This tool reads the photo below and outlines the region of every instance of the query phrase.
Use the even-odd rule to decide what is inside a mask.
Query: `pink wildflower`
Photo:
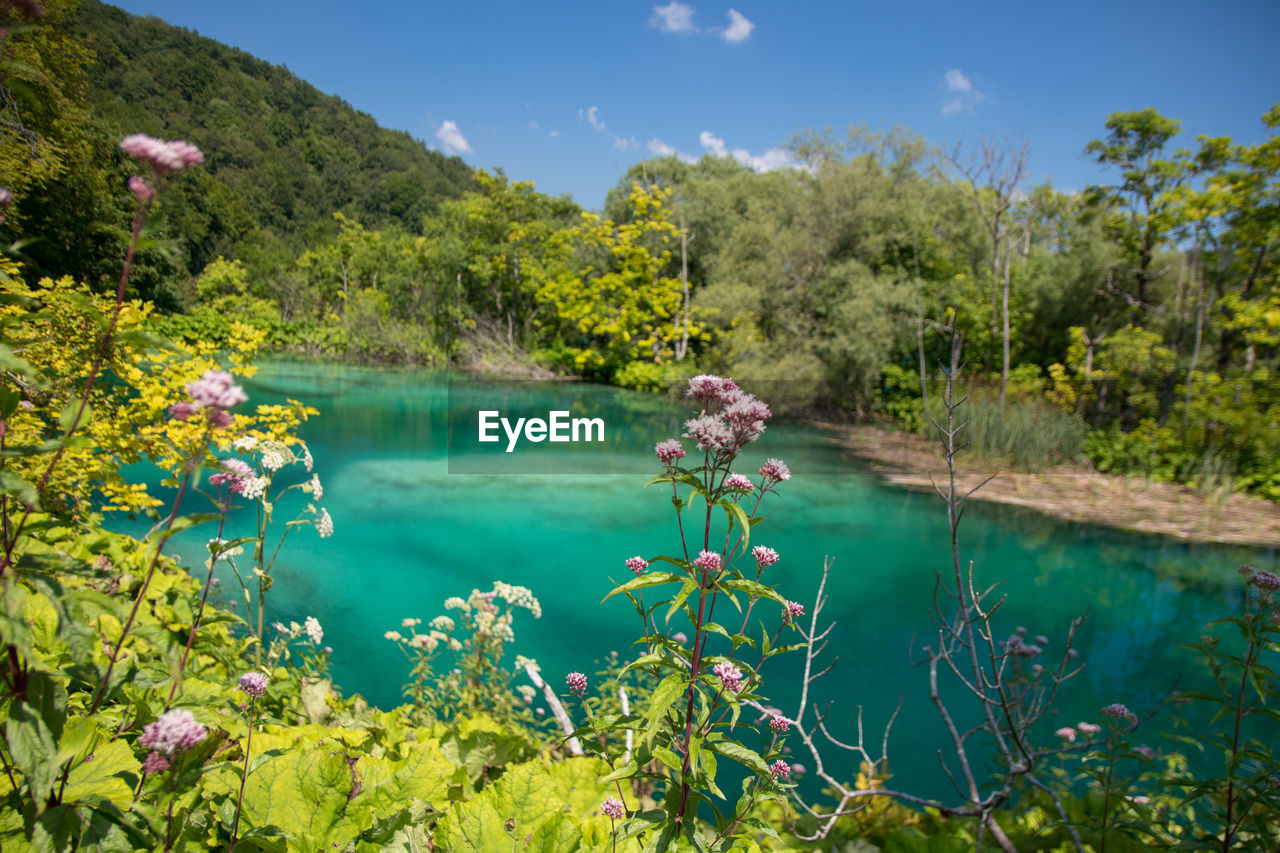
[[[675,460],[683,458],[687,455],[679,440],[672,438],[655,445],[655,453],[658,459],[665,465],[670,466]]]
[[[708,374],[702,374],[689,379],[688,396],[692,397],[706,409],[732,400],[739,389],[735,382],[729,378],[724,378]]]
[[[190,749],[205,739],[207,732],[204,726],[197,721],[190,711],[174,709],[164,713],[159,719],[145,727],[139,742],[144,748],[170,755],[176,751]]]
[[[566,683],[569,688],[575,695],[582,696],[587,688],[587,678],[582,672],[571,672],[566,677]]]
[[[781,558],[776,550],[759,544],[752,549],[752,555],[756,560],[759,568],[764,569],[776,563]]]
[[[788,622],[804,616],[804,605],[798,602],[788,600],[786,604],[786,609],[783,620]]]
[[[785,733],[789,730],[791,723],[787,718],[780,716],[775,716],[770,719],[769,725],[773,732],[780,734]]]
[[[601,812],[613,820],[621,820],[625,815],[625,805],[621,800],[615,797],[609,797],[604,800],[600,808]]]
[[[241,676],[238,683],[239,688],[252,698],[257,699],[265,694],[268,683],[268,677],[264,674],[260,672],[250,672]]]
[[[686,421],[684,436],[695,441],[699,449],[706,451],[719,451],[729,449],[733,441],[733,437],[728,427],[720,417],[713,415],[704,415],[697,418]]]
[[[725,488],[733,490],[740,490],[749,492],[754,489],[754,485],[750,479],[743,475],[735,473],[727,477],[724,483]]]
[[[743,672],[731,663],[724,662],[713,667],[713,672],[720,680],[725,691],[738,694],[743,688]]]
[[[776,779],[789,779],[791,775],[791,767],[786,761],[779,759],[769,765],[769,769],[772,776]]]
[[[202,407],[228,409],[246,401],[247,397],[239,386],[235,385],[233,377],[228,372],[217,370],[208,370],[199,379],[187,385],[187,390],[194,402]]]
[[[1101,727],[1095,724],[1085,722],[1077,723],[1077,728],[1080,733],[1091,737],[1093,735],[1100,733]]]
[[[688,642],[688,636],[683,632],[679,631],[673,634],[671,639],[675,642],[682,645]]]
[[[123,139],[119,145],[120,149],[133,158],[150,165],[157,176],[179,172],[196,165],[203,163],[203,155],[195,146],[181,140],[165,141],[142,134],[131,134]]]
[[[1119,703],[1115,703],[1102,708],[1102,713],[1117,720],[1122,719],[1130,723],[1137,723],[1137,716],[1124,705]]]
[[[152,751],[148,753],[143,763],[142,768],[144,776],[151,776],[169,769],[170,765],[169,761],[162,753]]]
[[[140,203],[144,203],[154,198],[156,194],[156,190],[152,187],[142,178],[138,176],[131,176],[126,184],[128,188],[135,196]]]
[[[788,467],[782,460],[771,458],[759,469],[759,473],[765,478],[766,482],[780,482],[790,479],[791,473]]]
[[[638,556],[626,559],[625,563],[626,567],[632,571],[637,576],[641,575],[649,567],[649,562]]]
[[[1261,589],[1272,591],[1280,590],[1280,576],[1268,570],[1256,570],[1250,579],[1253,584]]]
[[[1057,730],[1054,734],[1058,737],[1069,742],[1074,742],[1076,738],[1077,734],[1076,730],[1070,727],[1064,727]]]
[[[232,492],[242,493],[244,481],[253,478],[253,470],[242,460],[232,458],[220,460],[221,464],[225,470],[211,475],[208,483],[213,486],[219,486],[226,483]]]
[[[718,571],[721,567],[721,557],[719,553],[703,550],[698,557],[693,560],[693,566],[707,572],[713,572]]]

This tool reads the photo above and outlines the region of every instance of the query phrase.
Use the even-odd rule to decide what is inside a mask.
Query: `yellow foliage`
[[[121,305],[116,330],[75,435],[78,440],[66,446],[43,491],[42,500],[52,499],[82,516],[96,510],[138,512],[158,507],[163,502],[142,484],[126,481],[120,467],[146,459],[177,476],[203,441],[203,424],[172,419],[167,413],[170,406],[187,399],[186,386],[210,369],[227,369],[238,378],[252,377],[256,371],[250,361],[263,342],[264,333],[244,323],[233,322],[228,351],[220,352],[210,343],[163,345],[140,336],[143,322],[152,312],[151,304],[134,299]],[[17,266],[0,255],[0,268],[9,273],[8,291],[42,304],[36,312],[17,304],[0,305],[0,319],[7,323],[7,340],[14,353],[33,365],[45,380],[42,387],[17,380],[22,403],[6,423],[8,446],[38,446],[65,433],[61,420],[74,414],[94,363],[98,358],[115,302],[68,278],[43,280],[29,288],[17,278]],[[289,406],[259,406],[252,414],[236,413],[231,428],[218,432],[219,449],[227,450],[232,439],[246,433],[292,445],[298,442],[292,430],[315,411],[291,400]],[[33,483],[40,481],[51,458],[49,452],[11,459],[11,470]],[[202,462],[213,461],[209,449]]]

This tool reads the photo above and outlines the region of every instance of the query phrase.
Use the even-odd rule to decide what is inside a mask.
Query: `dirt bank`
[[[1187,540],[1280,547],[1280,505],[1240,494],[1204,496],[1181,486],[1099,473],[1087,467],[1063,465],[1034,474],[1003,469],[968,459],[961,459],[959,484],[965,492],[994,474],[994,478],[973,495],[978,499],[1028,507],[1063,518],[1145,532],[1159,533]],[[945,485],[946,467],[935,442],[919,436],[864,426],[825,425],[831,429],[833,440],[871,462],[872,468],[889,482],[915,489],[933,490],[930,475],[941,485]]]

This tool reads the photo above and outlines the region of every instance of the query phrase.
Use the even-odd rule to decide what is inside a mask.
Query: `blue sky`
[[[1206,133],[1254,143],[1265,136],[1259,116],[1280,98],[1280,2],[1224,0],[1211,6],[1187,2],[926,2],[922,0],[781,3],[776,0],[515,3],[394,0],[366,4],[321,0],[122,0],[116,4],[133,13],[154,15],[287,67],[303,79],[393,127],[482,168],[498,167],[552,195],[567,193],[587,208],[597,208],[629,164],[668,149],[692,157],[719,151],[765,169],[785,162],[784,145],[797,134],[866,123],[873,131],[901,124],[943,148],[985,134],[1029,141],[1032,182],[1050,179],[1061,189],[1079,188],[1104,176],[1082,152],[1087,141],[1102,136],[1107,113],[1151,106],[1183,122],[1183,145]]]

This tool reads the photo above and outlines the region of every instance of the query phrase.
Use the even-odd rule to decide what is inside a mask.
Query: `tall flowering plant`
[[[690,380],[688,391],[697,413],[685,423],[683,437],[697,445],[692,458],[677,438],[658,443],[654,451],[664,470],[647,485],[669,486],[678,538],[677,554],[628,558],[624,564],[635,576],[606,595],[628,597],[641,621],[644,652],[629,664],[657,682],[647,709],[640,713],[593,715],[589,725],[579,730],[586,752],[608,752],[605,732],[623,730],[637,735],[622,756],[602,755],[614,770],[606,779],[616,783],[618,797],[607,804],[618,837],[649,836],[656,849],[665,849],[682,835],[699,849],[728,847],[739,834],[771,831],[751,814],[762,801],[785,799],[791,769],[781,754],[788,726],[782,718],[742,720],[743,703],[764,700],[761,668],[769,658],[804,645],[778,643],[804,609],[765,583],[766,572],[781,558],[775,549],[751,541],[764,498],[792,476],[785,463],[772,458],[759,468],[757,479],[733,470],[740,452],[762,434],[771,412],[767,405],[726,378],[702,374]],[[748,771],[741,798],[730,808],[717,780],[718,762],[726,758]],[[699,804],[708,803],[717,818],[711,830],[693,820]],[[632,809],[636,791],[652,790],[656,808]],[[581,697],[586,684],[569,682],[571,692]],[[646,604],[645,592],[661,591],[661,599]],[[623,791],[622,780],[630,780],[632,792]]]

